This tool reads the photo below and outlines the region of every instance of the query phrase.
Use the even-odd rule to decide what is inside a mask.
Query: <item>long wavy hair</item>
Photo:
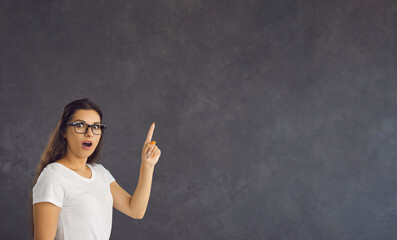
[[[42,154],[32,183],[30,194],[30,217],[29,215],[31,230],[31,239],[34,240],[34,230],[33,207],[33,188],[37,181],[39,176],[43,170],[48,164],[52,163],[65,156],[67,148],[66,141],[63,136],[66,132],[66,124],[72,119],[73,115],[76,111],[80,109],[87,110],[95,110],[99,114],[101,123],[102,123],[103,114],[99,106],[94,103],[87,98],[75,100],[67,104],[64,108],[59,121],[56,127],[52,132],[49,138],[47,145]],[[98,162],[99,154],[101,150],[101,146],[103,135],[102,135],[98,144],[94,152],[87,158],[87,163],[91,163]]]

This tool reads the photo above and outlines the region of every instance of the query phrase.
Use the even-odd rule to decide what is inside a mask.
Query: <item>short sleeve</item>
[[[40,202],[50,202],[61,208],[62,208],[64,196],[64,192],[60,183],[60,180],[56,173],[52,172],[45,168],[40,174],[34,187],[33,188],[33,204]]]
[[[105,180],[107,184],[109,184],[113,182],[114,180],[115,182],[115,178],[112,175],[104,166],[100,164],[101,167],[104,174]]]

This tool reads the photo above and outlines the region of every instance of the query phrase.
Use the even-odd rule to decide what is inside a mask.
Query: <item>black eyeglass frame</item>
[[[88,129],[91,128],[92,133],[95,135],[103,135],[103,131],[101,134],[98,134],[94,133],[93,128],[93,126],[97,126],[97,125],[101,127],[102,131],[103,130],[107,128],[107,125],[103,124],[92,124],[92,125],[82,122],[75,122],[71,123],[67,123],[66,125],[68,126],[72,126],[74,127],[74,131],[79,134],[83,134],[87,133]],[[76,127],[77,124],[84,124],[88,126],[86,129],[87,130],[83,133],[77,132]]]

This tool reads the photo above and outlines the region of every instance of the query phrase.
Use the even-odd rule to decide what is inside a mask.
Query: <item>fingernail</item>
[[[153,153],[151,157],[154,157],[154,155]]]
[[[152,141],[151,143],[153,146],[156,142],[157,141]]]

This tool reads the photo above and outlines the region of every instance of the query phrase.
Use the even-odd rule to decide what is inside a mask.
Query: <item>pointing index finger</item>
[[[155,123],[153,123],[150,127],[148,133],[145,143],[151,142],[151,141],[153,134],[155,126]]]

